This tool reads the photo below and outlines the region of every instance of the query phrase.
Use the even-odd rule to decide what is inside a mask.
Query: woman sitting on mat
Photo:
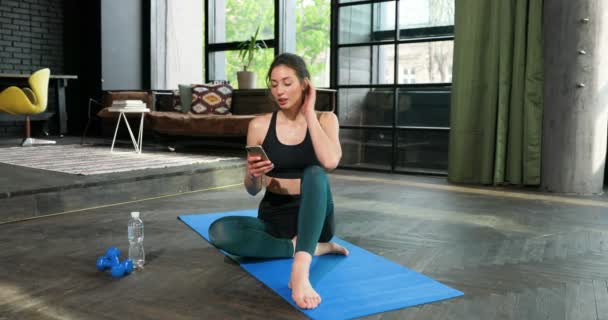
[[[260,156],[249,154],[244,183],[248,194],[255,195],[265,186],[266,192],[260,204],[257,217],[224,217],[214,222],[209,229],[210,239],[215,246],[231,254],[244,257],[271,258],[294,257],[289,282],[293,299],[300,308],[315,309],[321,302],[321,298],[309,282],[309,270],[313,255],[336,254],[348,255],[348,249],[330,241],[334,234],[333,202],[326,171],[336,168],[341,157],[341,149],[338,132],[339,128],[337,117],[329,112],[317,114],[315,110],[316,91],[309,79],[310,75],[302,58],[293,54],[285,53],[276,57],[270,67],[267,78],[272,96],[279,107],[279,111],[256,117],[248,126],[247,145],[261,145],[270,159],[264,161]]]

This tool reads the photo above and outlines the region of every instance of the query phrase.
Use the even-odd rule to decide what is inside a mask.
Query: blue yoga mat
[[[463,295],[463,293],[442,284],[430,278],[358,247],[334,236],[332,240],[347,248],[350,252],[349,256],[327,255],[313,258],[310,273],[310,279],[313,286],[322,298],[322,303],[314,310],[299,309],[291,298],[291,291],[287,286],[290,274],[292,259],[247,260],[243,259],[239,261],[241,267],[266,285],[299,310],[312,319],[349,319],[368,315],[452,298]],[[257,216],[257,210],[245,210],[229,212],[185,215],[178,217],[203,237],[209,241],[208,229],[211,223],[217,219],[226,216]]]

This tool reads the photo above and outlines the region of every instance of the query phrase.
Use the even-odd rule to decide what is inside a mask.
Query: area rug
[[[74,145],[53,145],[49,146],[21,147],[0,148],[0,162],[13,165],[79,175],[90,175],[129,171],[190,165],[195,164],[214,163],[222,161],[240,159],[236,157],[228,157],[208,156],[196,154],[191,154],[163,152],[149,152],[145,150],[140,154],[135,153],[134,149],[120,148],[110,152],[110,146]]]

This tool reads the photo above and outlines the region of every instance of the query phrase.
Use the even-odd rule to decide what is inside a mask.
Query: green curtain
[[[453,83],[450,114],[449,181],[459,183],[537,185],[540,181],[543,86],[542,20],[543,0],[455,0],[455,30],[453,76]]]

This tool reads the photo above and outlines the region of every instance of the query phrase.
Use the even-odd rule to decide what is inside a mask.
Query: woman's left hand
[[[315,115],[316,90],[316,89],[312,83],[307,77],[304,81],[307,89],[304,92],[304,101],[302,106],[300,110],[304,115],[310,114]]]

